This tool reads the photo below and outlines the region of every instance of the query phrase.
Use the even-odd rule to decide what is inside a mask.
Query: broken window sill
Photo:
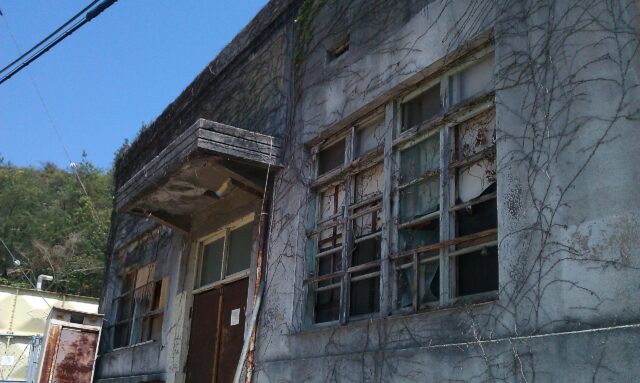
[[[156,340],[150,340],[142,342],[141,342],[126,346],[115,348],[109,351],[108,353],[112,352],[116,352],[138,347],[150,344],[156,342]]]

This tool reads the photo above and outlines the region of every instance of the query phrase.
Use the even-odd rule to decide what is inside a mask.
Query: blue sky
[[[26,71],[31,73],[38,87],[73,161],[79,160],[83,149],[87,151],[89,160],[101,168],[110,168],[115,152],[126,138],[133,139],[143,123],[152,121],[251,19],[267,1],[261,0],[119,0],[97,18],[81,28],[24,70],[0,86],[0,154],[5,160],[21,166],[39,166],[49,161],[66,168],[68,161]],[[91,0],[0,0],[4,20],[0,20],[0,68],[19,56],[9,34],[7,22],[23,53],[88,4]]]

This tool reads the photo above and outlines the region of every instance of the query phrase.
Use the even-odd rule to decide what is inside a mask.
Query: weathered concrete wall
[[[640,356],[634,345],[639,340],[640,298],[633,293],[640,282],[640,203],[637,198],[640,170],[634,164],[640,156],[638,26],[638,3],[633,1],[447,1],[443,0],[369,1],[301,1],[300,8],[284,1],[271,1],[237,45],[232,44],[233,61],[224,53],[171,105],[118,162],[118,186],[159,151],[195,118],[201,117],[286,138],[285,166],[276,178],[268,252],[267,282],[259,324],[255,380],[272,382],[323,381],[632,381],[640,372],[632,361]],[[492,43],[495,50],[500,288],[499,299],[488,303],[447,308],[403,316],[380,316],[339,326],[308,329],[303,326],[306,226],[312,169],[308,144],[321,141],[378,108],[392,109],[400,97],[453,64],[458,52]],[[180,381],[187,351],[191,294],[195,268],[190,243],[234,217],[232,209],[194,216],[194,231],[189,238],[170,232],[166,240],[172,245],[157,253],[168,266],[172,282],[162,346],[152,344],[102,355],[101,375],[163,373],[167,381]],[[118,223],[117,248],[139,234],[132,224]],[[327,50],[349,35],[349,52],[330,62]],[[259,209],[255,200],[246,200],[241,210]],[[108,280],[107,297],[113,294],[114,283]],[[110,275],[123,265],[115,259]]]
[[[636,192],[640,174],[634,163],[640,158],[638,112],[638,11],[633,1],[580,2],[522,1],[482,2],[435,1],[406,19],[377,30],[373,43],[360,51],[357,36],[366,35],[356,23],[341,25],[342,19],[363,12],[359,2],[342,1],[337,5],[330,2],[314,14],[314,40],[303,64],[298,65],[294,124],[288,137],[291,165],[280,174],[274,198],[274,224],[270,237],[268,279],[258,338],[257,381],[491,381],[496,380],[631,381],[638,373],[628,356],[638,357],[632,345],[638,334],[640,298],[631,292],[640,282],[639,225],[640,207]],[[448,63],[440,60],[478,34],[492,28],[495,39],[499,234],[500,246],[500,296],[495,302],[398,317],[379,318],[327,328],[305,329],[302,323],[305,296],[304,271],[306,217],[312,163],[303,144],[327,137],[404,92]],[[349,52],[328,64],[325,50],[346,31],[352,36]],[[608,328],[600,332],[573,332],[593,328]],[[522,341],[523,334],[541,336]],[[478,340],[502,339],[484,344]]]

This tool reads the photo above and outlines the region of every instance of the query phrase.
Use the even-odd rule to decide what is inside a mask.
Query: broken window
[[[495,133],[495,113],[493,107],[486,112],[480,107],[471,107],[462,112],[472,116],[452,127],[443,124],[425,129],[426,134],[415,133],[405,145],[399,148],[397,182],[397,234],[391,258],[394,284],[393,295],[394,309],[401,311],[414,310],[453,302],[458,297],[494,292],[498,289],[497,214],[496,194]],[[493,61],[490,55],[463,70],[441,80],[454,85],[452,101],[457,102],[484,94],[493,87]],[[411,100],[403,105],[401,131],[412,126],[417,119]],[[440,141],[442,136],[448,139],[444,146]],[[430,98],[435,101],[435,90]]]
[[[418,125],[440,114],[442,107],[440,92],[440,84],[438,83],[417,96],[402,104],[402,120],[401,131],[405,131]]]
[[[352,130],[352,134],[341,140],[341,153],[353,153],[350,166],[357,168],[348,172],[344,170],[326,184],[317,187],[309,236],[309,278],[305,281],[309,294],[309,319],[314,323],[341,321],[378,312],[380,308],[380,269],[382,234],[382,192],[384,183],[381,147],[384,140],[382,120],[378,114],[372,121]],[[332,147],[319,150],[319,169],[327,169],[322,164]],[[353,143],[351,147],[345,149],[344,142]]]
[[[197,288],[215,285],[224,279],[239,273],[247,272],[250,266],[251,254],[253,242],[253,214],[252,216],[243,219],[215,233],[207,240],[203,244],[198,271],[199,275],[197,279]]]
[[[308,320],[314,323],[334,322],[345,323],[354,318],[370,316],[381,311],[408,312],[455,303],[461,297],[474,300],[492,299],[498,287],[498,269],[495,134],[495,109],[493,100],[481,98],[493,88],[493,54],[482,54],[472,62],[444,73],[442,77],[416,96],[386,105],[386,111],[394,111],[392,116],[377,115],[351,129],[344,137],[330,145],[316,147],[318,178],[312,186],[315,198],[311,209],[307,264]],[[385,129],[385,120],[400,123],[395,132]],[[452,110],[451,105],[475,98],[473,102]],[[441,90],[450,97],[445,106],[441,101]],[[388,270],[388,276],[381,278],[382,270]],[[434,118],[442,113],[446,118]]]
[[[455,127],[455,147],[453,161],[451,167],[455,175],[455,200],[453,220],[455,238],[459,240],[452,250],[452,261],[454,265],[456,281],[455,292],[457,296],[472,295],[497,290],[498,282],[497,223],[495,144],[495,114],[491,110]]]
[[[164,316],[164,309],[166,304],[168,287],[167,278],[155,278],[155,263],[150,263],[137,269],[125,273],[121,279],[121,294],[113,301],[116,308],[115,324],[111,329],[113,333],[112,340],[113,348],[117,348],[148,341],[161,339]]]

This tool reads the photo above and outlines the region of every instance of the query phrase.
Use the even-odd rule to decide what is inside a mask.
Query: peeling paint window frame
[[[482,156],[492,152],[495,162],[495,135],[493,144],[479,155],[468,161],[458,161],[454,158],[457,129],[464,123],[482,114],[491,113],[495,114],[495,105],[492,97],[489,101],[484,100],[493,90],[473,95],[465,100],[460,99],[451,85],[460,86],[458,74],[494,55],[494,51],[491,47],[468,57],[465,62],[446,72],[438,79],[430,81],[400,100],[395,112],[396,127],[396,136],[394,143],[393,159],[399,174],[402,152],[422,143],[431,136],[439,136],[439,158],[440,162],[438,178],[440,186],[439,207],[437,211],[418,218],[414,222],[404,223],[400,221],[401,189],[407,185],[398,176],[394,176],[392,235],[390,261],[391,296],[391,314],[401,314],[443,307],[462,302],[474,302],[497,299],[497,290],[462,296],[458,293],[459,280],[456,271],[456,263],[459,256],[470,253],[477,248],[485,249],[491,246],[497,246],[497,228],[483,233],[475,233],[464,237],[456,236],[456,211],[497,197],[495,192],[477,199],[463,203],[456,204],[456,170],[474,161],[481,160]],[[439,82],[443,109],[441,114],[412,127],[403,127],[403,103],[413,98],[422,91],[427,91],[435,87],[434,82]],[[421,246],[408,250],[399,248],[400,231],[406,227],[435,221],[439,224],[439,241],[425,246]],[[425,287],[420,284],[422,269],[426,270],[428,264],[436,264],[438,276],[438,300],[428,301],[422,299]],[[398,274],[401,270],[411,270],[405,273],[407,281],[400,285]],[[405,303],[407,296],[401,292],[404,287],[410,291],[409,304]],[[473,244],[464,248],[457,247],[465,243]]]
[[[380,181],[384,183],[383,158],[383,141],[361,152],[358,140],[364,130],[377,130],[379,125],[384,123],[384,114],[378,110],[351,127],[347,132],[314,147],[313,151],[316,179],[314,183],[309,228],[307,232],[307,277],[304,282],[308,292],[306,321],[309,325],[322,326],[377,316],[380,311],[379,296],[382,292],[383,287],[380,282],[383,224],[373,228],[374,232],[358,237],[354,234],[358,219],[363,220],[367,214],[373,217],[381,216],[382,204],[382,184],[379,191],[360,199],[356,199],[356,184],[358,177],[377,167],[381,168]],[[377,283],[378,299],[370,313],[352,313],[351,293],[355,291],[355,283]],[[345,140],[344,165],[324,173],[320,172],[321,151]],[[319,321],[316,303],[320,293],[334,290],[338,292],[337,312],[333,320]],[[353,265],[353,255],[358,244],[371,239],[377,240],[377,259],[361,264]],[[322,196],[333,191],[335,195],[332,214],[322,217]],[[330,238],[340,239],[340,243],[335,242],[332,246],[325,248],[320,244],[323,234],[328,230],[334,230]],[[320,260],[326,257],[331,257],[331,271],[320,275]],[[341,192],[342,205],[338,204]]]

